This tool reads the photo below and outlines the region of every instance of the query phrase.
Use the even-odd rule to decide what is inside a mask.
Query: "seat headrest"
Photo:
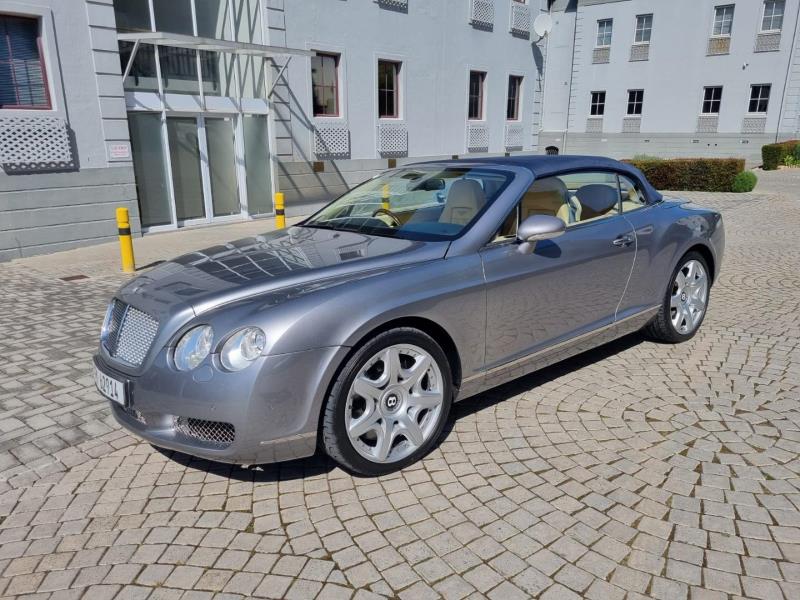
[[[616,206],[619,201],[620,196],[618,188],[603,184],[588,184],[581,187],[576,191],[576,195],[583,208],[584,218],[591,218],[606,214]]]
[[[566,197],[568,189],[562,180],[556,177],[549,177],[535,180],[528,190],[528,193],[539,192],[557,192]]]
[[[486,199],[483,189],[478,181],[471,179],[458,179],[452,184],[447,196],[446,203],[439,221],[462,225],[468,224],[484,206]]]
[[[568,190],[566,186],[560,179],[551,177],[534,181],[523,197],[522,204],[522,218],[524,219],[534,214],[545,214],[556,216],[561,207],[564,206],[568,198]]]

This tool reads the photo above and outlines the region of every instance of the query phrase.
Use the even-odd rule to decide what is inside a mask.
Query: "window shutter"
[[[39,22],[34,18],[8,17],[0,17],[0,31],[2,35],[0,55],[0,107],[17,106],[48,107],[49,103],[39,45]]]

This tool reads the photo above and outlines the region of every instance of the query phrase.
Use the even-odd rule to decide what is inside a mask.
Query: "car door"
[[[620,212],[620,190],[616,174],[607,172],[579,172],[534,181],[498,234],[481,252],[487,290],[486,368],[490,369],[613,322],[615,314],[633,266],[636,249],[633,228]],[[567,222],[566,231],[559,238],[537,242],[533,254],[521,254],[516,239],[516,224],[535,213],[558,216]]]

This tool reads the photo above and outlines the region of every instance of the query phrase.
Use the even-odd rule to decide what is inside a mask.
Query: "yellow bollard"
[[[282,229],[286,227],[285,214],[285,200],[284,193],[280,192],[275,192],[275,223],[276,229]]]
[[[116,208],[116,216],[120,246],[122,267],[122,271],[126,273],[135,273],[135,261],[130,226],[128,209],[123,207]]]
[[[390,210],[390,191],[389,184],[384,184],[382,191],[382,201],[381,205],[382,209],[386,210]]]

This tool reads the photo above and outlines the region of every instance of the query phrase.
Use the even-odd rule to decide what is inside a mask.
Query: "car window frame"
[[[651,207],[654,203],[650,202],[638,178],[633,178],[627,174],[624,174],[617,172],[617,177],[619,188],[620,197],[619,214],[624,215],[634,213],[643,209]],[[644,199],[644,203],[640,206],[628,211],[622,211],[623,193],[621,183],[621,178],[624,177],[632,182],[640,195]]]
[[[593,173],[609,173],[616,176],[619,197],[616,214],[576,223],[566,224],[565,234],[582,226],[588,226],[603,222],[615,216],[624,216],[652,206],[659,203],[651,199],[640,178],[632,174],[616,169],[605,167],[587,169],[577,168],[551,173],[541,177],[536,176],[529,186],[520,194],[511,210],[503,218],[493,237],[484,244],[480,249],[492,248],[520,242],[517,237],[498,240],[496,236],[514,210],[517,214],[517,231],[520,224],[520,207],[523,197],[534,183],[539,180],[568,175],[588,172]],[[620,180],[621,175],[638,185],[645,202],[643,205],[627,213],[622,211],[622,190]]]

